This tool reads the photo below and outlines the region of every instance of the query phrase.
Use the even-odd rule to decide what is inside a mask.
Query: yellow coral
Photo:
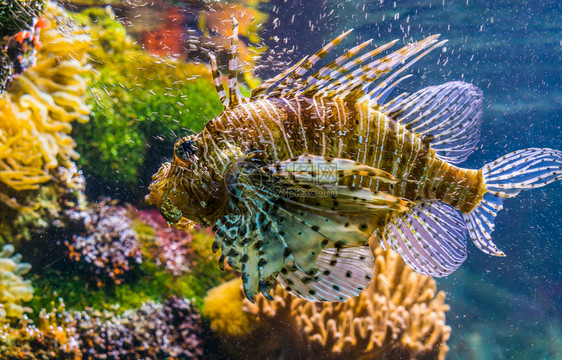
[[[70,135],[72,121],[87,121],[90,110],[84,103],[83,98],[87,85],[81,75],[88,70],[86,53],[91,40],[84,29],[72,25],[62,9],[51,3],[45,12],[47,27],[40,32],[40,46],[37,56],[37,64],[16,79],[7,92],[0,97],[0,181],[16,190],[37,189],[40,183],[50,180],[49,170],[77,155],[73,149],[75,144]]]
[[[248,314],[243,311],[243,300],[240,294],[240,280],[237,278],[210,290],[204,300],[204,306],[203,315],[211,320],[210,327],[215,332],[229,336],[238,336],[248,334],[252,327]]]
[[[13,256],[14,248],[12,245],[5,245],[0,253],[0,304],[2,305],[3,315],[9,317],[20,318],[25,311],[30,311],[30,309],[22,305],[22,302],[31,300],[33,296],[33,289],[30,280],[23,280],[22,276],[30,270],[31,266],[27,263],[21,263],[21,255],[17,254]]]
[[[278,354],[280,358],[362,359],[444,359],[448,351],[446,343],[450,336],[451,328],[445,324],[445,312],[450,309],[445,303],[445,292],[436,292],[436,285],[433,279],[419,275],[406,266],[398,255],[392,251],[386,252],[379,247],[375,249],[375,279],[369,288],[358,297],[349,299],[346,303],[314,303],[291,296],[278,285],[273,292],[274,301],[269,301],[260,295],[253,304],[243,297],[241,282],[238,278],[222,291],[228,290],[223,296],[225,300],[222,306],[226,307],[243,302],[243,312],[250,317],[252,326],[245,336],[234,339],[235,343],[250,347],[256,358],[260,358],[265,354]],[[233,309],[226,312],[205,313],[212,324],[231,321],[239,314]],[[229,341],[233,338],[224,327],[215,325],[215,330]],[[238,294],[231,290],[238,285]],[[211,291],[221,291],[219,286]],[[217,302],[213,307],[221,308]],[[215,293],[213,298],[220,299]],[[218,320],[217,315],[225,318]]]

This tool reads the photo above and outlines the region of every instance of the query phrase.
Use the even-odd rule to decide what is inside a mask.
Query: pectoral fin
[[[392,195],[363,188],[350,188],[325,181],[320,183],[311,181],[318,173],[290,171],[281,164],[236,177],[235,181],[244,182],[242,187],[248,191],[239,192],[231,203],[229,213],[217,223],[217,238],[213,248],[221,248],[223,256],[232,267],[242,272],[245,294],[251,300],[259,291],[267,295],[272,288],[278,275],[287,281],[300,282],[304,285],[311,280],[322,278],[322,282],[314,281],[314,290],[321,294],[317,297],[305,296],[318,300],[335,301],[359,294],[357,288],[364,288],[370,277],[370,267],[366,270],[365,246],[374,229],[383,224],[389,213],[408,211],[407,203]],[[338,160],[336,163],[343,164],[343,175],[357,170],[388,181],[394,181],[390,175],[375,169]],[[353,268],[362,269],[362,282],[358,283]],[[352,258],[360,252],[358,263]],[[343,289],[333,293],[334,289]]]

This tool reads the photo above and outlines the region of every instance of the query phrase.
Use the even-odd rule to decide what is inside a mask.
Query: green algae
[[[169,154],[158,149],[171,149],[175,139],[188,133],[201,131],[209,120],[220,113],[223,107],[218,98],[207,66],[154,57],[143,51],[131,38],[127,37],[124,27],[114,18],[114,14],[106,9],[93,8],[87,10],[76,16],[77,21],[88,26],[98,35],[94,41],[94,46],[90,53],[94,70],[90,80],[89,103],[92,107],[90,121],[75,129],[74,135],[81,158],[79,164],[89,176],[93,176],[114,188],[117,183],[135,191],[141,179],[149,179],[153,169],[146,170],[151,163],[159,163],[162,157]]]

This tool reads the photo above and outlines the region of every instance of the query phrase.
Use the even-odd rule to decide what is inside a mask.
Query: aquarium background
[[[76,169],[62,144],[58,156],[60,168],[50,168],[46,174],[54,179],[19,191],[0,183],[1,206],[0,245],[11,243],[32,268],[27,276],[17,257],[8,267],[31,282],[10,286],[22,289],[12,311],[19,316],[9,322],[1,320],[4,343],[0,342],[0,359],[57,359],[104,358],[183,359],[282,358],[283,353],[269,343],[280,339],[256,337],[251,328],[283,333],[283,318],[256,327],[243,313],[267,318],[268,305],[260,302],[256,307],[243,310],[235,273],[218,271],[217,256],[211,253],[212,234],[206,228],[180,232],[168,228],[156,210],[143,205],[153,173],[171,157],[174,139],[199,130],[222,110],[208,72],[206,50],[216,51],[222,64],[228,62],[227,18],[238,15],[241,27],[244,92],[314,52],[348,28],[356,30],[319,65],[325,64],[355,45],[372,37],[377,46],[398,38],[401,44],[438,33],[449,43],[418,61],[410,71],[415,75],[401,84],[393,94],[456,80],[471,82],[484,91],[481,145],[462,166],[478,168],[513,150],[530,147],[562,148],[561,53],[562,6],[559,1],[400,1],[268,0],[231,1],[226,8],[214,1],[76,1],[59,2],[77,23],[92,28],[91,40],[78,41],[65,54],[91,67],[76,71],[87,86],[70,135],[76,142]],[[447,359],[562,359],[562,291],[561,278],[562,190],[560,182],[507,199],[495,222],[494,241],[507,257],[490,257],[469,243],[467,262],[449,278],[437,279],[437,289],[446,292],[446,322],[451,328]],[[235,332],[253,335],[248,344],[258,343],[253,354]],[[11,199],[35,209],[15,211]],[[21,96],[16,79],[11,90],[14,102]],[[308,355],[309,360],[329,358],[320,351]],[[0,257],[12,257],[11,248],[5,248]],[[398,351],[388,358],[410,358]],[[432,352],[415,358],[439,358]],[[87,353],[83,344],[93,344]],[[28,335],[35,325],[40,330]]]

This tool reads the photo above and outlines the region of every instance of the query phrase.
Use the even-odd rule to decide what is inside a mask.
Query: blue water
[[[277,26],[267,25],[264,38],[276,62],[264,59],[260,74],[265,77],[278,72],[272,64],[289,60],[293,62],[316,50],[344,30],[356,28],[342,46],[348,48],[372,37],[378,46],[394,39],[415,40],[437,33],[449,41],[444,52],[436,51],[414,65],[414,76],[406,81],[396,92],[417,90],[423,87],[453,80],[463,80],[479,86],[484,91],[484,106],[481,145],[463,166],[471,168],[478,168],[508,152],[527,147],[546,147],[562,149],[562,92],[561,88],[562,42],[562,6],[560,1],[442,1],[356,1],[310,0],[290,1],[276,0],[265,5]],[[556,183],[547,187],[523,193],[516,199],[509,199],[497,218],[493,237],[497,245],[508,255],[504,259],[487,256],[470,243],[468,259],[461,269],[445,279],[439,280],[439,288],[446,291],[451,309],[446,320],[453,328],[448,359],[562,359],[562,286],[561,282],[562,184]],[[287,52],[295,44],[295,52]]]

